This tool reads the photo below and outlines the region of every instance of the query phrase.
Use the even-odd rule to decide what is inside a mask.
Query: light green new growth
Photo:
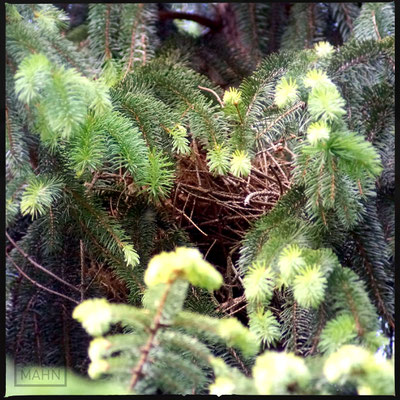
[[[176,368],[182,371],[184,381],[197,376],[199,388],[205,385],[206,380],[202,378],[214,358],[200,339],[190,335],[190,330],[198,321],[205,334],[204,339],[225,343],[241,350],[245,357],[252,356],[258,351],[259,347],[252,333],[235,318],[217,319],[183,311],[183,303],[188,287],[187,282],[211,290],[220,288],[223,278],[210,264],[203,260],[198,250],[180,247],[173,252],[164,252],[152,258],[146,271],[145,282],[148,286],[143,304],[149,308],[138,308],[121,304],[110,303],[103,299],[91,299],[85,301],[75,308],[73,315],[83,326],[89,334],[97,337],[90,342],[89,351],[90,363],[88,373],[91,378],[96,379],[106,374],[116,379],[125,381],[130,391],[134,390],[143,377],[142,371],[152,371],[145,379],[149,379],[157,373],[160,364],[169,369],[163,371],[167,375]],[[119,323],[131,330],[123,334],[105,335],[113,325]],[[179,345],[184,347],[186,352],[178,357]],[[175,366],[179,359],[180,367]]]

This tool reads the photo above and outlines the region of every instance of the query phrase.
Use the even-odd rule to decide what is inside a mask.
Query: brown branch
[[[17,335],[14,348],[14,358],[16,359],[17,357],[22,339],[22,335],[24,330],[26,317],[28,312],[32,305],[36,300],[37,295],[37,291],[30,299],[22,315],[22,320],[20,324],[20,328]]]
[[[236,102],[234,102],[234,105],[237,111],[241,124],[242,125],[244,125],[244,122],[242,117],[240,113],[239,106],[238,108],[238,103]]]
[[[41,355],[42,351],[41,348],[42,348],[40,340],[40,332],[37,319],[37,315],[34,311],[33,313],[34,327],[36,343],[37,357],[38,361],[38,365],[41,366],[42,364],[42,359]]]
[[[342,9],[345,16],[346,22],[349,28],[350,32],[352,32],[353,28],[353,26],[351,18],[349,14],[348,7],[347,9],[346,3],[339,3],[339,4]]]
[[[54,294],[58,296],[66,299],[76,304],[79,304],[79,302],[67,296],[46,287],[42,285],[28,276],[14,261],[10,255],[6,254],[6,257],[8,257],[13,265],[18,271],[18,272],[28,280],[34,285],[50,293]]]
[[[248,369],[244,364],[243,362],[237,354],[235,350],[232,348],[228,348],[228,351],[232,354],[243,370],[245,372],[246,376],[250,376],[251,375],[249,370]]]
[[[199,228],[190,217],[186,215],[184,211],[179,210],[181,209],[176,208],[176,210],[184,216],[195,228],[205,236],[208,236],[207,233],[206,233]]]
[[[332,157],[331,161],[332,167],[331,188],[331,196],[330,196],[332,201],[334,201],[335,197],[335,173],[336,169],[334,160]]]
[[[37,268],[49,275],[55,279],[69,287],[74,290],[79,292],[80,290],[71,284],[65,281],[61,278],[55,274],[45,268],[36,262],[19,247],[14,240],[10,237],[8,233],[6,231],[6,236],[8,239],[21,255],[25,258],[33,265]],[[10,258],[14,264],[13,259]]]
[[[293,319],[292,317],[293,323],[293,333],[294,349],[294,354],[298,354],[297,347],[298,336],[297,329],[297,319],[296,317],[297,303],[298,302],[294,301],[293,306]]]
[[[143,65],[147,64],[146,63],[146,36],[144,32],[142,32],[141,39],[141,43],[143,51],[142,64]]]
[[[314,336],[314,338],[312,342],[312,346],[308,354],[309,355],[313,355],[317,349],[320,339],[320,335],[324,326],[325,326],[326,316],[325,308],[324,307],[322,303],[319,309],[320,313],[320,316],[317,330]]]
[[[368,60],[367,56],[363,55],[362,55],[358,57],[357,57],[346,63],[341,66],[337,71],[338,73],[342,72],[347,69],[357,64],[366,62]]]
[[[280,192],[282,196],[284,192],[283,190],[282,183],[279,178],[277,174],[273,168],[271,168],[271,170],[275,176],[276,178],[275,180],[254,167],[252,167],[252,171],[253,171],[263,177],[278,184],[279,186]]]
[[[272,173],[273,173],[277,180],[279,185],[281,195],[283,195],[283,190],[282,185],[285,185],[289,190],[290,188],[291,187],[287,185],[279,179],[279,177],[275,170],[272,167],[271,169]],[[289,179],[287,178],[279,164],[272,155],[269,154],[271,158],[277,166],[280,171],[289,183],[290,183]]]
[[[122,103],[122,108],[126,109],[127,111],[133,115],[137,122],[139,126],[141,133],[142,133],[148,147],[150,147],[150,144],[148,140],[145,128],[140,119],[140,114],[139,114],[134,110],[124,103],[123,105]]]
[[[109,42],[109,34],[110,20],[110,16],[111,4],[107,4],[106,9],[106,15],[105,34],[105,53],[106,59],[110,59],[112,56],[110,49]]]
[[[102,270],[105,264],[103,263],[95,274],[92,279],[89,283],[85,289],[85,292],[89,291],[88,290],[96,279]]]
[[[213,30],[216,31],[220,30],[222,27],[221,21],[215,21],[201,15],[182,12],[162,10],[158,12],[159,19],[162,21],[170,19],[177,19],[190,20],[196,22]]]
[[[376,11],[372,10],[372,19],[375,31],[376,34],[379,41],[381,40],[381,36],[380,36],[376,21],[375,12]]]
[[[221,106],[222,107],[224,107],[224,103],[223,102],[217,93],[213,90],[205,87],[199,86],[198,87],[198,88],[209,92],[213,94],[214,95]]]
[[[315,16],[314,12],[315,4],[312,3],[308,5],[307,10],[308,23],[307,30],[307,48],[311,47],[315,31]]]
[[[11,122],[9,117],[9,113],[7,105],[6,105],[5,109],[6,115],[5,113],[6,118],[7,136],[9,141],[10,149],[10,150],[14,157],[15,157],[14,144],[11,132]]]
[[[217,239],[214,239],[213,243],[211,245],[208,249],[204,257],[204,259],[207,259],[207,257],[210,251],[217,241]]]
[[[367,255],[362,245],[357,238],[353,236],[355,238],[359,252],[364,261],[367,272],[370,279],[371,285],[377,300],[379,308],[382,313],[386,318],[389,324],[394,331],[395,329],[395,325],[393,320],[386,307],[384,302],[382,298],[377,284],[375,279],[373,275],[373,268],[368,260]]]
[[[70,337],[68,327],[68,314],[66,306],[63,304],[61,304],[62,308],[61,319],[62,319],[63,331],[63,340],[65,355],[65,365],[69,370],[72,366],[71,353],[70,342],[69,344]]]
[[[55,234],[54,223],[54,216],[51,205],[49,208],[50,226],[50,240],[49,242],[50,246],[54,246],[54,238]]]
[[[6,53],[6,63],[10,68],[13,74],[15,74],[17,70],[17,66],[13,63],[7,55]]]
[[[361,183],[359,179],[357,179],[357,183],[360,194],[362,197],[363,193]]]
[[[247,304],[245,304],[245,305],[236,310],[235,310],[230,313],[229,312],[229,316],[231,316],[246,308],[247,306]]]
[[[358,336],[362,337],[365,334],[364,329],[359,319],[358,313],[355,306],[353,298],[351,296],[347,283],[344,283],[343,288],[345,295],[346,296],[349,303],[350,310],[354,318],[356,326]]]
[[[84,285],[85,269],[85,265],[84,261],[85,257],[84,250],[84,245],[82,240],[80,240],[80,253],[81,271],[81,283],[80,287],[81,295],[81,303],[84,299],[84,295],[85,291]]]
[[[130,53],[127,68],[124,75],[123,79],[124,81],[131,68],[133,61],[134,50],[136,39],[136,30],[138,26],[140,19],[140,14],[141,10],[143,7],[143,3],[142,3],[138,5],[139,9],[138,12],[139,16],[135,22],[134,26],[132,30],[131,38]]]
[[[133,390],[141,376],[143,375],[143,368],[148,359],[149,353],[154,345],[154,340],[156,335],[158,331],[161,327],[161,319],[163,310],[170,290],[173,282],[168,282],[167,286],[159,303],[158,309],[153,322],[153,326],[151,330],[151,334],[145,346],[141,350],[141,356],[139,361],[133,371],[132,377],[129,386],[129,390]]]

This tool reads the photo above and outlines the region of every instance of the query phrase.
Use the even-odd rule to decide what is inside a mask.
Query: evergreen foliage
[[[393,363],[376,357],[377,352],[392,358],[394,333],[394,2],[378,3],[237,3],[203,4],[204,16],[183,14],[169,4],[89,4],[87,20],[71,30],[67,13],[51,4],[6,4],[6,199],[7,353],[18,365],[67,366],[72,380],[71,394],[87,383],[75,373],[98,379],[106,393],[165,394],[394,394]],[[191,18],[207,27],[197,38],[186,33],[171,20]]]

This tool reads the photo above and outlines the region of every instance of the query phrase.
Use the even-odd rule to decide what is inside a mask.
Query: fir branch
[[[305,104],[304,102],[300,101],[277,118],[273,121],[263,130],[257,134],[256,138],[257,140],[259,139],[275,125],[287,116],[289,115],[300,108],[304,108]]]
[[[6,115],[5,113],[6,119],[6,126],[8,141],[9,139],[10,150],[15,157],[15,155],[14,144],[12,136],[11,122],[9,117],[9,113],[7,105],[6,105],[5,109]]]
[[[80,240],[80,256],[81,276],[81,281],[80,285],[81,297],[81,303],[84,299],[84,294],[87,289],[87,288],[84,287],[85,277],[86,270],[84,260],[85,262],[84,245],[82,240]]]
[[[312,346],[310,350],[307,355],[308,355],[312,356],[317,350],[320,339],[320,336],[323,329],[326,323],[326,312],[324,304],[322,303],[319,307],[319,318],[316,333],[315,331],[314,337],[312,341]]]
[[[79,204],[88,210],[100,223],[107,231],[115,241],[121,249],[125,246],[124,245],[115,233],[111,227],[93,207],[80,196],[77,192],[72,190],[66,189],[75,198]]]
[[[95,237],[85,225],[80,221],[79,221],[82,228],[90,238],[93,243],[101,252],[105,254],[106,257],[116,263],[116,265],[120,265],[122,266],[124,265],[121,259],[118,259],[99,243]],[[135,274],[131,274],[131,276],[134,280],[137,285],[140,289],[142,294],[143,293],[145,289],[141,282],[138,280]],[[95,280],[98,274],[100,273],[101,269],[99,269],[99,270],[86,287],[84,292],[87,292],[90,287]]]
[[[133,60],[134,50],[135,52],[136,32],[137,28],[140,22],[141,16],[141,12],[144,5],[145,4],[141,3],[139,4],[138,5],[138,9],[137,13],[140,17],[135,19],[135,22],[132,28],[131,35],[131,40],[129,53],[129,57],[125,72],[122,80],[126,80],[125,79],[127,75],[130,71],[132,66]]]
[[[43,267],[32,259],[32,258],[23,251],[10,236],[6,231],[5,233],[7,238],[21,255],[25,258],[34,266],[65,285],[78,292],[79,292],[79,289],[64,280],[55,274]]]
[[[106,4],[105,24],[105,53],[106,59],[108,59],[112,58],[112,56],[110,48],[110,18],[111,4]]]
[[[369,261],[365,251],[362,245],[358,239],[354,236],[356,241],[358,250],[364,261],[366,267],[367,273],[370,279],[371,285],[373,289],[373,292],[377,300],[378,306],[380,311],[384,315],[392,329],[395,329],[395,325],[393,319],[391,315],[388,311],[383,300],[373,274],[373,270],[372,266]]]
[[[343,284],[342,289],[344,292],[348,302],[349,308],[353,316],[356,326],[358,336],[362,337],[363,336],[365,332],[364,328],[361,324],[359,318],[358,311],[355,304],[350,291],[348,285],[346,281],[344,281]]]
[[[6,257],[10,260],[13,265],[18,271],[18,272],[28,280],[35,286],[57,296],[64,298],[76,304],[79,304],[79,302],[61,293],[57,292],[42,285],[31,278],[15,263],[11,256],[7,253],[6,252]],[[58,280],[59,280],[64,283],[67,283],[65,282],[59,278]],[[76,289],[75,287],[72,288]]]
[[[72,361],[70,343],[70,336],[68,328],[68,321],[69,313],[66,307],[62,302],[61,306],[62,310],[61,315],[62,320],[63,338],[63,343],[65,359],[65,366],[70,369],[73,367]]]
[[[132,391],[144,373],[142,371],[148,359],[150,351],[154,346],[155,337],[158,331],[161,327],[161,319],[162,315],[168,296],[169,292],[171,289],[173,281],[169,281],[167,285],[161,298],[153,321],[153,325],[150,331],[151,333],[145,345],[141,350],[141,356],[136,366],[133,370],[132,376],[129,385],[129,390]]]

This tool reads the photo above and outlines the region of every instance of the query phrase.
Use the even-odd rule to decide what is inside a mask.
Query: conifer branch
[[[37,268],[65,285],[78,292],[79,292],[79,289],[64,280],[55,274],[45,268],[36,262],[23,251],[10,236],[7,232],[5,232],[7,238],[21,255],[25,258],[33,265]]]
[[[84,294],[86,290],[85,289],[84,285],[86,268],[85,267],[85,262],[84,245],[82,239],[80,241],[80,251],[81,271],[81,282],[80,286],[81,296],[81,303],[84,299]]]
[[[122,247],[123,249],[123,244],[116,234],[114,232],[110,226],[98,213],[93,207],[74,191],[70,190],[68,190],[76,200],[94,216],[104,227],[112,237],[121,249]]]
[[[347,299],[349,306],[349,308],[352,314],[355,321],[358,336],[362,337],[365,333],[364,328],[361,324],[360,321],[358,311],[355,306],[354,301],[350,292],[347,282],[343,282],[343,290]]]
[[[79,302],[61,293],[57,292],[42,285],[28,276],[14,261],[11,256],[7,253],[6,252],[6,257],[10,260],[13,265],[18,271],[18,272],[28,280],[34,285],[50,293],[55,295],[66,299],[76,304],[79,304]],[[61,282],[63,282],[64,283],[65,282],[61,280]]]
[[[151,350],[154,346],[155,337],[158,331],[161,327],[161,319],[165,304],[170,290],[172,285],[173,281],[167,282],[167,286],[160,300],[158,308],[155,316],[153,321],[153,325],[150,331],[151,333],[145,345],[141,350],[141,356],[136,366],[133,370],[131,380],[129,384],[129,390],[132,391],[143,374],[142,372],[143,368],[147,361]]]
[[[257,134],[256,138],[257,140],[259,139],[275,125],[280,121],[293,112],[305,106],[305,102],[300,101],[277,118],[273,121],[263,130]]]
[[[25,321],[29,310],[35,302],[37,298],[37,292],[30,297],[30,298],[24,310],[22,315],[22,319],[21,323],[15,342],[14,352],[15,356],[17,356],[20,348],[20,344],[22,339],[22,334],[24,330]],[[23,276],[21,273],[20,277],[22,278]]]
[[[326,323],[326,315],[325,308],[323,304],[321,304],[319,308],[319,316],[318,326],[313,339],[312,342],[312,346],[308,354],[308,355],[312,355],[316,352],[320,339],[320,335]]]
[[[105,55],[106,59],[110,59],[112,56],[110,48],[110,36],[109,38],[110,32],[110,18],[111,4],[107,4],[106,6],[105,25]]]
[[[145,4],[141,3],[138,6],[139,9],[137,13],[140,17],[136,18],[135,21],[133,28],[132,26],[131,37],[131,41],[130,46],[128,63],[122,80],[126,80],[125,79],[127,75],[130,71],[132,66],[134,53],[135,49],[136,35],[136,31],[141,19],[141,11],[144,5]]]
[[[73,367],[72,361],[70,343],[70,335],[68,327],[68,319],[69,313],[64,303],[61,304],[62,309],[61,318],[62,318],[63,338],[63,343],[65,358],[65,366],[70,369]]]
[[[41,367],[42,363],[42,347],[40,339],[40,332],[38,324],[37,315],[36,313],[33,314],[34,322],[35,335],[36,343],[36,352],[38,360],[38,363]]]
[[[92,233],[85,225],[82,221],[79,221],[80,225],[82,228],[90,238],[93,243],[101,252],[105,254],[106,257],[110,259],[118,265],[122,265],[122,260],[121,260],[116,257],[99,243],[98,241]],[[142,293],[143,293],[145,289],[141,282],[140,282],[136,276],[136,275],[131,272],[130,276],[135,282],[139,288],[141,292]],[[85,289],[85,292],[87,292],[89,288],[95,280],[97,276],[97,274],[89,283]],[[77,215],[72,208],[72,212],[77,216]]]
[[[358,250],[364,261],[368,275],[370,279],[371,285],[373,289],[374,294],[378,304],[378,308],[385,317],[393,330],[395,329],[395,325],[392,317],[388,311],[383,300],[373,274],[373,270],[372,266],[369,261],[365,251],[362,245],[356,237],[354,236],[357,244]]]
[[[11,122],[9,118],[9,113],[7,105],[6,104],[5,110],[6,122],[6,126],[7,134],[9,142],[10,148],[11,153],[15,156],[14,144],[11,131]]]

